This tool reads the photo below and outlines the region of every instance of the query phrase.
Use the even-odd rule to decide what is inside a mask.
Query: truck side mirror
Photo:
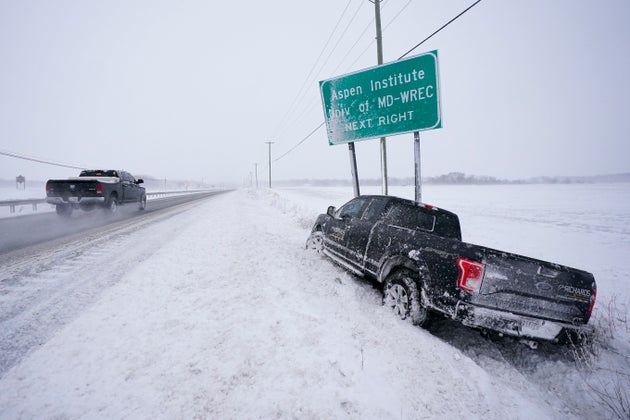
[[[136,184],[140,184],[144,183],[144,180],[142,179],[137,179],[136,182]]]
[[[334,218],[335,217],[334,214],[336,212],[336,208],[333,206],[329,206],[327,210],[327,215]]]

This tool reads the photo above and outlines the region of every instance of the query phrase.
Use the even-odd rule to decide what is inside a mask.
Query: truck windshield
[[[87,177],[118,177],[118,175],[116,171],[112,170],[85,170],[81,172],[79,176],[82,177],[86,176]]]

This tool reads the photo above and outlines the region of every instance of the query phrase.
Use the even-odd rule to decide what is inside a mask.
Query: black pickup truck
[[[383,284],[383,303],[403,319],[408,318],[416,325],[425,325],[431,316],[439,313],[470,327],[516,337],[535,349],[539,340],[557,342],[568,337],[580,337],[591,315],[596,297],[596,284],[592,274],[576,269],[523,256],[462,242],[459,219],[454,213],[428,205],[390,196],[359,196],[337,209],[331,206],[326,213],[317,218],[307,242],[307,248],[321,252],[342,266],[358,275],[370,277]]]
[[[112,170],[84,170],[76,177],[65,180],[48,180],[46,184],[46,202],[55,205],[57,214],[66,217],[70,216],[73,210],[79,208],[85,211],[90,211],[98,207],[106,209],[109,213],[116,213],[119,205],[130,203],[137,203],[139,209],[143,211],[146,207],[146,195],[145,188],[139,185],[143,183],[142,179],[135,179],[129,172]]]

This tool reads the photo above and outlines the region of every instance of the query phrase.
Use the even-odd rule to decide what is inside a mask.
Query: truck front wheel
[[[306,249],[314,251],[317,253],[322,253],[324,246],[324,241],[323,232],[317,230],[312,232],[307,240],[306,245]]]
[[[384,290],[383,304],[394,312],[398,316],[402,319],[410,319],[413,324],[419,326],[427,326],[429,319],[429,310],[422,304],[418,287],[410,272],[405,270],[398,270],[389,275],[386,280]]]
[[[141,211],[146,209],[146,207],[147,199],[146,194],[142,194],[142,196],[138,203],[138,209]]]

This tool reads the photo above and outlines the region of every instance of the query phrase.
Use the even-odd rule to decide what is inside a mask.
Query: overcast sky
[[[318,81],[376,65],[374,6],[367,0],[275,1],[108,1],[72,0],[62,1],[0,0],[0,152],[12,152],[78,166],[117,168],[158,178],[203,180],[212,183],[244,181],[258,162],[259,179],[267,180],[267,141],[273,141],[272,156],[278,158],[324,121]],[[543,175],[585,175],[630,172],[630,3],[626,0],[532,0],[524,1],[485,0],[412,53],[438,50],[443,128],[421,132],[422,175],[433,176],[454,171],[512,179]],[[474,1],[384,0],[382,7],[384,62],[395,60]],[[329,146],[324,127],[300,146],[273,164],[274,179],[351,178],[347,145]],[[20,173],[33,180],[74,175],[76,170],[33,163],[0,155],[0,178],[11,179]],[[407,134],[388,138],[389,176],[413,177],[413,135]],[[380,178],[379,141],[371,140],[356,143],[360,178]]]

